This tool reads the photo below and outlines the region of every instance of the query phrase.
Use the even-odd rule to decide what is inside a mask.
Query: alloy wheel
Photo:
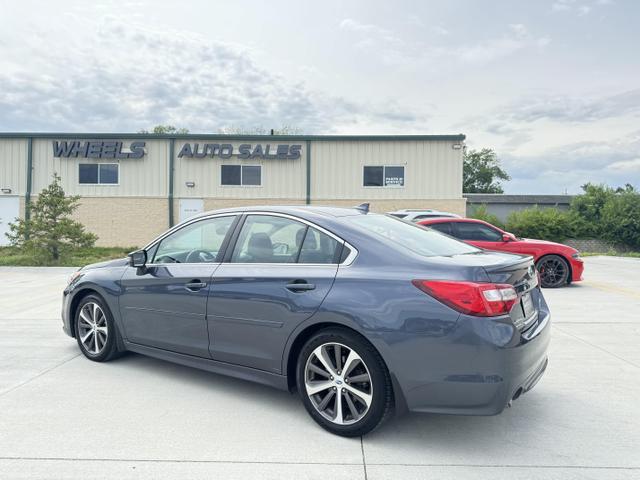
[[[78,333],[80,341],[84,349],[90,354],[94,356],[99,355],[104,349],[107,343],[109,331],[108,330],[107,320],[104,312],[98,304],[93,302],[89,302],[83,305],[79,313],[78,322]]]
[[[347,425],[355,423],[362,419],[370,409],[373,397],[373,387],[370,372],[364,361],[355,350],[342,344],[333,342],[320,345],[313,351],[307,360],[304,373],[306,393],[315,409],[324,417],[333,423],[340,425]]]
[[[559,258],[551,257],[552,258],[545,259],[537,266],[540,273],[542,285],[546,287],[553,287],[561,285],[566,281],[568,274],[567,266],[565,262]]]

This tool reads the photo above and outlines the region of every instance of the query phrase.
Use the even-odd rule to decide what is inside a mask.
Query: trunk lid
[[[503,283],[513,285],[518,295],[519,299],[517,303],[513,306],[510,312],[511,319],[518,330],[522,332],[528,329],[536,323],[538,316],[539,293],[535,290],[538,285],[538,276],[533,261],[533,257],[522,257],[518,258],[514,258],[512,262],[508,262],[502,265],[486,266],[485,270],[490,280],[495,283]]]

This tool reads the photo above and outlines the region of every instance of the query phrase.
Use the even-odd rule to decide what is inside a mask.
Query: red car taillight
[[[447,281],[413,280],[412,282],[416,287],[459,312],[471,315],[484,317],[508,314],[511,308],[517,301],[518,297],[514,287],[508,284],[480,283],[460,281]]]

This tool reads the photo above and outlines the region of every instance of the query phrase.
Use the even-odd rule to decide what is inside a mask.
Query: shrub
[[[561,242],[568,238],[582,237],[586,235],[589,228],[585,221],[578,215],[573,212],[567,212],[552,208],[541,209],[535,207],[511,213],[506,221],[506,230],[520,237],[533,238]]]
[[[596,224],[600,221],[602,209],[607,201],[615,195],[615,190],[603,184],[597,185],[588,183],[582,186],[584,193],[580,195],[575,196],[571,203],[571,210],[588,222]]]
[[[474,210],[470,217],[476,219],[482,220],[503,229],[506,228],[504,224],[496,215],[489,213],[486,204],[482,204],[474,209]]]
[[[601,211],[601,226],[603,238],[613,243],[621,243],[634,249],[640,249],[640,194],[632,189],[627,189],[620,193],[616,193],[607,199]]]

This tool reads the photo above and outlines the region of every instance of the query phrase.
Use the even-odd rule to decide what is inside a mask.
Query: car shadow
[[[546,421],[547,409],[541,397],[532,392],[515,402],[514,407],[506,409],[501,415],[482,417],[478,416],[446,415],[419,413],[408,413],[398,416],[393,416],[379,428],[365,436],[366,445],[382,444],[386,448],[392,445],[392,449],[421,454],[431,448],[444,449],[449,448],[451,452],[463,453],[476,450],[482,445],[484,449],[504,449],[505,442],[518,443],[521,436],[527,436],[531,427]],[[254,406],[266,407],[278,415],[295,415],[306,420],[307,414],[297,394],[293,394],[264,385],[173,363],[133,353],[129,353],[109,364],[124,366],[128,369],[133,368],[141,375],[165,379],[168,383],[187,384],[192,388],[201,389],[205,392],[211,389],[223,392],[231,399],[240,398],[248,412],[254,411]],[[318,428],[309,418],[308,428]]]
[[[245,401],[255,399],[256,404],[269,405],[282,410],[291,410],[292,406],[300,404],[297,395],[265,385],[183,365],[131,352],[129,352],[119,358],[108,363],[116,367],[127,363],[126,368],[134,368],[142,375],[147,377],[151,376],[164,379],[168,382],[172,382],[184,384],[188,383],[190,387],[206,390],[213,388],[231,394],[236,394]]]

